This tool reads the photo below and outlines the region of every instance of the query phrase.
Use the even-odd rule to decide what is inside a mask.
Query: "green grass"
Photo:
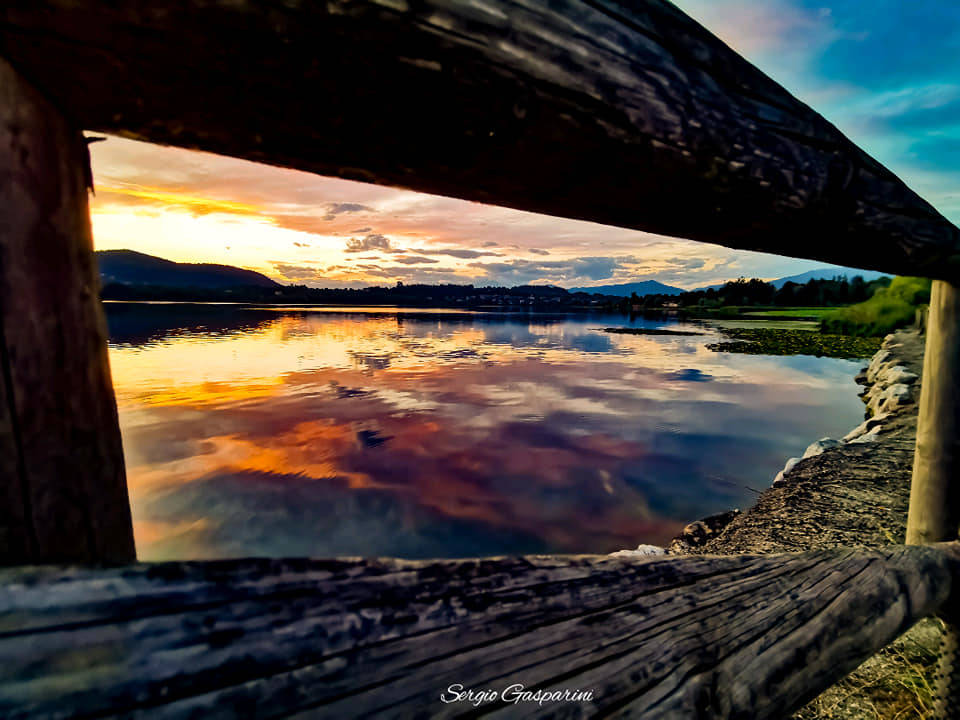
[[[827,316],[836,311],[837,307],[798,307],[784,308],[772,307],[760,310],[744,308],[743,315],[762,317],[765,315],[802,318],[813,317],[820,318]]]
[[[930,717],[933,705],[933,688],[942,626],[942,622],[932,617],[922,621],[799,711],[793,716],[795,720],[920,720]]]
[[[910,324],[914,321],[916,310],[921,305],[929,302],[930,292],[930,280],[922,278],[908,277],[896,277],[888,288],[879,288],[869,300],[843,308],[839,308],[824,316],[821,321],[821,330],[826,333],[863,337],[878,337]]]
[[[690,306],[683,309],[688,314],[699,317],[724,319],[751,318],[762,319],[770,317],[778,318],[819,319],[835,311],[838,307],[789,307],[767,306],[725,306],[713,308],[703,308],[696,306]]]

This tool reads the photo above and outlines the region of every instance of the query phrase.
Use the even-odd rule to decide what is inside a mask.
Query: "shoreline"
[[[727,554],[793,552],[834,547],[877,547],[904,542],[916,430],[917,407],[920,393],[924,337],[916,330],[901,330],[885,337],[879,350],[855,379],[863,388],[859,394],[866,405],[864,422],[841,439],[825,438],[812,443],[802,458],[792,458],[746,511],[733,510],[698,520],[687,525],[665,550],[670,554]]]

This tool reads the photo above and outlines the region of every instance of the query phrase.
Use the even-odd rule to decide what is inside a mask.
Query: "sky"
[[[128,248],[182,262],[224,263],[257,270],[281,282],[331,287],[450,282],[483,285],[551,284],[569,287],[652,280],[691,289],[743,276],[771,279],[824,267],[824,263],[728,249],[694,242],[281,169],[230,158],[111,137],[91,146],[96,190],[91,206],[96,249]],[[960,223],[960,4],[953,0],[833,0],[679,0],[674,3],[828,119],[956,223]]]

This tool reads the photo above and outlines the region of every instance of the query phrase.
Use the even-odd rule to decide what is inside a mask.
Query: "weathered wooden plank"
[[[960,231],[826,121],[665,0],[415,0],[332,0],[323,3],[199,0],[166,3],[89,0],[9,0],[0,9],[0,51],[49,93],[84,127],[311,171],[722,244],[900,273],[960,280]]]
[[[7,718],[121,715],[177,718],[302,715],[312,717],[454,717],[464,715],[544,716],[727,717],[780,718],[832,683],[921,618],[937,611],[956,589],[960,551],[952,544],[870,552],[828,551],[795,555],[659,558],[637,562],[601,557],[546,557],[455,561],[269,560],[141,565],[109,570],[19,569],[0,572],[0,714]],[[593,691],[589,701],[568,703],[442,702],[440,695],[454,685],[500,691],[518,682],[531,691]]]
[[[133,561],[135,556],[119,429],[107,355],[106,328],[100,305],[87,202],[89,168],[85,142],[80,132],[70,126],[58,109],[26,82],[6,61],[0,59],[0,400],[0,469],[3,473],[4,501],[0,506],[0,563]]]

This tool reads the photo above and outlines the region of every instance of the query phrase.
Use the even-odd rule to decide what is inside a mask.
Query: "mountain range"
[[[241,288],[272,291],[287,287],[258,272],[227,265],[204,263],[181,263],[130,250],[107,250],[96,252],[102,286],[121,285],[131,288],[146,287],[185,290],[220,291]],[[581,292],[628,298],[634,292],[639,296],[652,294],[677,295],[687,290],[654,280],[645,280],[636,282],[569,288],[570,293]],[[830,279],[839,275],[850,277],[861,275],[868,281],[881,277],[884,273],[847,268],[820,268],[770,281],[778,289],[788,282],[802,284],[814,279]],[[722,284],[708,287],[719,288]]]
[[[676,295],[686,291],[684,289],[669,285],[653,280],[646,280],[637,282],[595,286],[569,288],[570,292],[584,292],[594,294],[601,294],[622,297],[628,297],[634,292],[639,296],[651,294]]]
[[[770,282],[778,289],[788,282],[793,282],[797,284],[804,284],[812,280],[832,279],[838,276],[843,276],[849,279],[860,275],[867,282],[886,276],[891,276],[891,273],[850,268],[819,268],[799,274],[777,279]]]
[[[579,292],[596,293],[624,297],[628,297],[635,292],[639,296],[650,294],[671,295],[677,295],[688,290],[653,280],[644,281],[618,284],[571,288],[570,292]],[[841,267],[837,268],[819,268],[795,275],[784,277],[768,281],[778,289],[788,282],[803,284],[812,280],[831,279],[838,276],[851,277],[862,276],[866,282],[891,274],[882,272]],[[725,283],[720,283],[697,288],[695,290],[702,291],[721,288]]]

